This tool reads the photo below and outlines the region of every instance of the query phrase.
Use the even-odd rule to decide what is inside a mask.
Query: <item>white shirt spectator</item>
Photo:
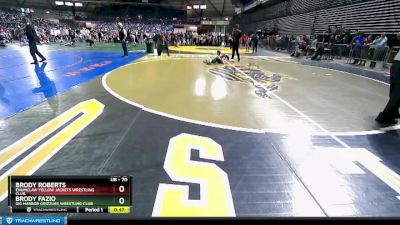
[[[385,46],[387,45],[388,37],[387,39],[386,35],[382,35],[381,37],[373,41],[372,45],[377,46]]]

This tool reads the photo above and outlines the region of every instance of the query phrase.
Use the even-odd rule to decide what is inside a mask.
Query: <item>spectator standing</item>
[[[168,35],[166,34],[164,35],[163,36],[163,49],[164,47],[167,51],[167,55],[170,56],[169,51]]]
[[[382,33],[381,36],[374,40],[371,46],[372,53],[370,54],[373,54],[372,59],[372,61],[370,65],[371,68],[374,68],[378,59],[383,59],[385,55],[386,48],[388,39],[387,38],[386,33]]]
[[[253,36],[252,35],[251,42],[253,53],[257,53],[257,52],[259,37],[257,33],[256,32]]]
[[[374,41],[374,39],[373,35],[369,35],[367,39],[366,38],[362,47],[360,59],[361,58],[359,65],[365,66],[367,59],[367,58],[371,57],[369,56],[369,52],[370,48]]]
[[[388,39],[387,38],[386,33],[382,33],[381,36],[373,41],[372,45],[377,46],[386,46],[387,44]]]
[[[366,38],[362,37],[361,32],[357,32],[357,34],[352,40],[351,44],[353,53],[353,57],[355,58],[353,63],[351,64],[357,64],[359,61],[358,57],[359,58],[361,54],[361,50],[363,45],[365,41],[365,39]]]
[[[228,35],[228,42],[227,42],[230,48],[233,49],[233,39],[231,35]]]
[[[246,52],[249,52],[250,48],[252,44],[252,39],[254,35],[253,33],[251,36],[247,38],[246,45]]]
[[[118,28],[120,29],[119,34],[119,38],[121,42],[124,54],[124,57],[128,57],[127,42],[127,36],[128,38],[127,32],[123,27],[122,23],[120,21],[118,24]]]
[[[247,41],[248,38],[246,34],[245,33],[242,35],[241,42],[241,48],[242,48],[246,47],[247,50]]]
[[[161,35],[158,34],[154,36],[154,40],[156,41],[156,47],[158,55],[159,56],[161,56],[163,50],[164,44],[164,37],[165,36]]]
[[[372,44],[374,41],[374,36],[372,35],[368,35],[368,37],[365,42],[364,44],[367,45],[372,45]]]

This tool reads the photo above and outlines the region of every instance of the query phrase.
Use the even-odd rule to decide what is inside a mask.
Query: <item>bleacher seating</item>
[[[400,32],[400,0],[375,0],[367,2],[353,5],[318,11],[316,15],[315,27],[316,33],[321,33],[327,29],[326,24],[341,25],[349,29],[357,29],[362,32],[373,34],[378,34],[384,32],[391,33]]]
[[[240,20],[237,21],[245,31],[252,31],[256,29],[267,29],[272,30],[275,25],[279,28],[279,33],[286,34],[310,34],[313,28],[316,34],[320,34],[327,30],[329,25],[340,25],[350,29],[357,29],[365,33],[378,34],[382,32],[393,33],[400,32],[400,0],[371,0],[367,1],[355,0],[291,0],[247,14],[241,15]]]

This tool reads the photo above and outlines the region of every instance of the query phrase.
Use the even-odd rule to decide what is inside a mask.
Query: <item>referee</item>
[[[233,29],[232,37],[233,41],[232,46],[232,55],[231,59],[234,60],[234,56],[236,52],[238,58],[238,62],[240,62],[239,48],[240,40],[242,36],[242,34],[240,30],[239,31],[239,26],[237,23],[236,25]]]
[[[118,24],[119,30],[120,28],[119,34],[119,38],[122,44],[123,52],[124,50],[124,57],[128,57],[127,43],[127,39],[128,37],[127,32],[123,27],[122,23],[120,21]]]
[[[390,71],[390,98],[384,110],[378,116],[375,120],[379,123],[382,124],[389,124],[387,125],[395,124],[397,123],[396,119],[400,118],[399,110],[400,106],[400,50],[395,57],[392,65]]]
[[[27,37],[29,45],[30,53],[34,61],[30,64],[38,64],[38,61],[36,55],[38,55],[41,59],[40,63],[41,62],[45,61],[47,59],[38,51],[37,47],[36,42],[39,41],[36,31],[30,23],[29,19],[25,18],[24,19],[26,23],[26,27],[25,30]]]

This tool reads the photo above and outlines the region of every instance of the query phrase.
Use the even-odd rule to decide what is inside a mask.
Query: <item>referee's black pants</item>
[[[254,53],[258,52],[257,51],[258,46],[258,42],[253,42],[253,48],[252,46],[253,52]]]
[[[379,122],[389,122],[399,116],[400,100],[400,61],[394,61],[391,67],[390,84],[390,95],[389,93],[390,98],[384,110],[378,116],[376,120]]]
[[[122,47],[124,52],[124,56],[128,56],[127,43],[124,41],[122,41]]]
[[[30,53],[35,63],[39,62],[38,61],[36,55],[38,55],[42,60],[46,58],[38,51],[37,47],[36,42],[29,42],[29,45]]]
[[[234,55],[236,52],[238,59],[238,61],[240,61],[239,48],[239,43],[235,43],[234,41],[232,49],[232,58],[230,59],[234,59]]]

